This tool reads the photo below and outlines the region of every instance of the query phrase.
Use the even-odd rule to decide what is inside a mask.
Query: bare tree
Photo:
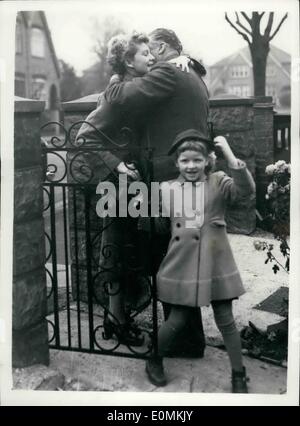
[[[75,71],[73,67],[61,59],[59,62],[60,66],[61,76],[60,82],[61,100],[63,102],[65,102],[76,99],[82,96],[82,88],[81,79],[77,76]]]
[[[261,21],[265,12],[252,12],[251,18],[244,12],[235,12],[236,19],[234,24],[229,18],[227,13],[225,13],[225,19],[235,30],[239,34],[245,39],[249,46],[251,54],[253,67],[254,89],[254,96],[265,96],[266,76],[266,69],[267,59],[270,48],[270,42],[278,32],[288,15],[287,13],[285,14],[275,29],[272,31],[274,16],[274,12],[270,12],[268,18],[264,31],[261,31]],[[240,13],[244,19],[241,19]]]
[[[93,48],[94,52],[97,54],[98,60],[98,70],[99,74],[98,79],[100,86],[99,91],[105,88],[109,80],[110,76],[110,69],[106,61],[107,53],[107,45],[109,40],[114,36],[121,33],[125,32],[121,23],[113,18],[114,17],[108,16],[102,22],[96,21],[94,23],[95,44]]]

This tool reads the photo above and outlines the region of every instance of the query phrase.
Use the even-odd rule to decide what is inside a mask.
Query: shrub
[[[254,247],[258,250],[263,250],[266,254],[265,264],[270,263],[275,274],[281,269],[289,273],[290,248],[288,243],[290,216],[290,165],[281,160],[266,167],[266,175],[268,176],[269,182],[265,196],[267,201],[267,216],[264,221],[276,239],[280,241],[280,251],[283,257],[283,260],[275,256],[273,251],[274,245],[266,241],[254,241]],[[281,305],[281,315],[285,317],[284,321],[269,326],[266,332],[261,332],[250,321],[248,327],[242,330],[241,334],[243,346],[251,355],[268,358],[272,360],[283,360],[287,358],[288,340],[288,298],[283,298]]]
[[[286,240],[289,234],[290,212],[290,164],[287,164],[284,160],[280,160],[273,164],[266,166],[266,173],[269,179],[269,184],[267,188],[267,192],[265,196],[267,201],[268,220],[271,225],[271,230],[276,238],[279,237],[280,240]]]

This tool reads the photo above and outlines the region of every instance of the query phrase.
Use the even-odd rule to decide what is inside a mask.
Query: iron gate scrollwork
[[[131,229],[131,218],[117,218],[102,219],[97,215],[96,206],[99,196],[95,193],[98,182],[97,165],[102,161],[101,152],[108,149],[112,152],[125,150],[136,157],[138,153],[137,147],[131,144],[130,129],[123,129],[124,143],[118,144],[109,139],[105,147],[93,144],[81,137],[76,139],[77,129],[86,121],[78,121],[67,130],[61,123],[50,122],[42,127],[43,132],[54,125],[60,128],[60,135],[46,138],[42,147],[45,168],[44,191],[44,204],[46,261],[49,338],[49,346],[54,349],[78,351],[141,358],[147,358],[152,350],[157,351],[157,336],[158,310],[156,294],[156,280],[152,263],[154,220],[150,219],[150,230],[146,234],[136,231],[134,244],[127,241],[124,235],[136,228],[136,222]],[[110,300],[121,291],[124,298],[126,317],[126,328],[138,339],[131,344],[130,339],[124,340],[121,327],[111,326],[119,323],[111,311]],[[152,150],[143,153],[146,160],[146,179],[149,183],[152,179]],[[139,256],[144,246],[149,247],[146,256],[150,255],[150,269],[145,266],[143,256]],[[115,275],[117,270],[122,278],[122,283],[111,282],[110,274]],[[113,237],[116,230],[120,231],[122,235],[121,244]],[[118,177],[114,170],[110,170],[110,176]],[[107,232],[110,226],[115,232]]]

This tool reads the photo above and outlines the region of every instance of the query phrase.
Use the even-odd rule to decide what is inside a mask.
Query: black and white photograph
[[[278,405],[299,405],[300,290],[299,285],[300,204],[299,79],[299,6],[297,1],[150,1],[2,1],[0,7],[1,233],[0,339],[1,405]],[[124,420],[122,413],[112,412],[110,420]],[[189,421],[189,410],[182,421]]]

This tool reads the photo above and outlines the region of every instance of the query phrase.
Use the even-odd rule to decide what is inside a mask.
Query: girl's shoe
[[[136,327],[132,327],[131,325],[126,323],[124,324],[116,323],[109,319],[107,312],[104,317],[103,328],[104,330],[102,334],[103,335],[103,339],[108,340],[114,336],[118,339],[119,343],[124,344],[130,346],[142,346],[144,342],[144,337],[140,335],[140,331]]]
[[[163,363],[163,362],[162,358],[157,356],[157,357],[151,356],[146,362],[146,372],[151,383],[158,387],[166,386],[167,382],[164,372]]]
[[[242,371],[238,371],[232,370],[232,393],[248,393],[247,381],[249,380],[246,375],[246,370],[244,366]]]

